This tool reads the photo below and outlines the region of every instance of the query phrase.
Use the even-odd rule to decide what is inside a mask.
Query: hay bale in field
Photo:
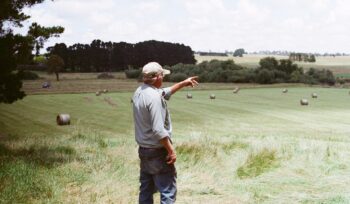
[[[56,121],[58,125],[70,125],[70,115],[68,114],[58,114],[56,118]]]
[[[317,96],[318,98],[317,93],[312,93],[312,98],[317,98]]]
[[[301,98],[300,103],[303,107],[303,105],[308,105],[309,104],[307,99],[302,99]]]
[[[288,92],[288,89],[284,88],[286,89],[282,89],[284,90],[281,92],[286,93]]]
[[[233,93],[238,93],[240,89],[241,88],[237,87],[233,90]]]
[[[215,94],[211,94],[210,97],[210,99],[215,99],[216,98]]]
[[[51,87],[51,83],[49,82],[45,82],[42,84],[42,88],[50,88]]]
[[[187,93],[186,97],[188,98],[186,99],[192,99],[193,98],[192,94],[188,93]]]
[[[106,93],[108,92],[108,89],[105,89],[101,92]]]
[[[101,94],[100,90],[99,92],[98,90],[96,93],[96,96],[100,96]]]

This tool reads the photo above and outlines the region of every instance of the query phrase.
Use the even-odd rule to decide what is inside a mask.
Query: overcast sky
[[[49,41],[45,46],[51,46],[58,42],[63,42],[69,45],[76,43],[89,43],[96,38],[104,41],[136,43],[148,40],[154,40],[185,44],[189,46],[195,51],[232,51],[238,48],[243,48],[249,52],[264,50],[281,50],[305,52],[341,52],[350,53],[350,1],[346,0],[124,0],[57,0],[53,1],[46,1],[31,8],[25,9],[25,13],[31,15],[30,21],[37,22],[41,25],[47,26],[62,25],[66,30],[60,37]]]

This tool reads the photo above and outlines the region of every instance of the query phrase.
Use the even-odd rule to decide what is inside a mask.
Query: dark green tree
[[[316,60],[315,55],[310,55],[309,60],[309,62],[316,62]]]
[[[243,54],[245,54],[245,50],[242,48],[238,48],[240,49],[236,49],[233,54],[234,58],[235,57],[239,56],[237,57],[243,57]]]
[[[33,24],[29,27],[28,36],[29,37],[30,37],[34,43],[34,45],[36,56],[38,56],[41,48],[43,48],[45,42],[51,37],[59,37],[59,34],[63,33],[64,29],[64,28],[60,26],[46,27],[41,26],[36,23],[31,23]]]
[[[259,63],[260,67],[260,69],[263,69],[272,70],[276,69],[278,65],[278,61],[273,57],[266,57],[262,59],[261,59]]]
[[[48,28],[42,27],[37,24],[33,24],[29,30],[27,35],[13,34],[13,28],[18,27],[22,27],[22,22],[30,18],[30,16],[24,14],[22,10],[26,7],[30,7],[36,4],[43,2],[45,0],[1,0],[0,3],[0,103],[12,103],[17,100],[23,98],[26,94],[21,90],[22,84],[22,80],[21,71],[16,70],[18,65],[31,62],[32,58],[32,51],[36,46],[40,47],[49,37],[57,35],[63,32],[63,27],[56,27]]]
[[[56,77],[56,80],[59,81],[59,74],[62,70],[64,66],[64,62],[62,58],[60,56],[56,55],[51,55],[47,61],[46,63],[48,68],[48,73],[50,74],[55,73]]]

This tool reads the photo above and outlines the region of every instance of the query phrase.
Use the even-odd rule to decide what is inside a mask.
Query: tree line
[[[312,62],[316,62],[316,60],[315,55],[311,54],[303,53],[290,53],[289,58],[292,61],[297,61]]]
[[[267,57],[260,60],[258,68],[248,68],[238,65],[232,60],[221,61],[217,60],[205,61],[198,64],[197,65],[180,63],[173,66],[165,66],[165,68],[171,70],[171,74],[165,77],[165,81],[179,82],[191,76],[198,75],[200,82],[215,82],[246,83],[257,83],[262,84],[285,83],[295,83],[318,84],[323,84],[334,85],[336,81],[332,72],[326,69],[320,70],[312,68],[305,72],[302,67],[300,67],[288,59],[284,59],[278,60],[273,57]],[[136,69],[134,70],[126,70],[125,73],[128,78],[141,78],[141,69]]]
[[[156,61],[163,65],[167,65],[171,66],[179,63],[192,64],[197,63],[194,57],[194,53],[190,47],[182,44],[157,41],[153,40],[141,42],[134,44],[123,42],[116,43],[114,42],[104,42],[98,39],[93,41],[89,44],[81,44],[79,43],[69,46],[63,43],[56,44],[52,47],[47,48],[48,55],[57,55],[61,57],[64,62],[63,72],[101,72],[122,71],[126,69],[138,68],[151,61]]]

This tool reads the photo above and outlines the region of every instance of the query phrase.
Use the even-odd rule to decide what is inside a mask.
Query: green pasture
[[[350,197],[350,97],[348,89],[309,87],[289,87],[287,93],[282,93],[282,88],[247,88],[234,95],[231,90],[195,90],[189,89],[176,93],[168,103],[173,123],[173,139],[178,157],[177,163],[178,177],[178,203],[350,203]],[[132,92],[108,93],[96,97],[93,93],[30,95],[12,105],[0,104],[0,203],[137,203],[138,187],[138,167],[137,146],[134,141],[131,98]],[[71,117],[71,126],[56,126],[56,117],[58,113],[68,113]],[[299,101],[302,97],[309,100],[309,106],[300,106]],[[186,92],[191,92],[194,99],[186,99]],[[216,94],[216,100],[209,100],[210,94]],[[318,98],[314,99],[310,95],[317,92]]]
[[[338,56],[334,57],[330,56],[320,56],[316,58],[316,63],[302,62],[294,62],[305,69],[308,69],[312,67],[318,69],[328,69],[332,71],[336,76],[342,76],[349,77],[350,71],[350,56]],[[234,62],[245,67],[251,68],[255,68],[259,66],[260,59],[267,57],[273,57],[278,60],[283,59],[288,59],[288,56],[274,55],[270,55],[248,54],[241,57],[225,56],[227,57],[219,56],[201,56],[197,54],[194,56],[198,63],[205,61],[209,61],[214,59],[221,60],[234,60]]]

